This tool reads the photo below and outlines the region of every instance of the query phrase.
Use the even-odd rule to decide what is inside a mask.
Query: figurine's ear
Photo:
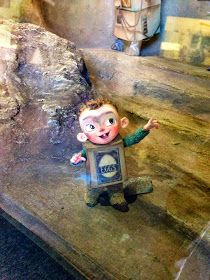
[[[77,136],[78,141],[83,142],[84,142],[88,139],[86,135],[83,133],[78,133]]]
[[[128,118],[124,117],[120,120],[120,123],[122,128],[126,128],[128,126],[129,122]]]

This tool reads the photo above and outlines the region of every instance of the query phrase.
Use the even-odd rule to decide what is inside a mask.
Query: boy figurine
[[[129,121],[126,117],[120,118],[116,107],[108,100],[101,98],[95,100],[91,100],[82,106],[80,110],[79,121],[82,132],[77,135],[77,139],[81,142],[83,142],[83,148],[81,152],[74,155],[70,160],[73,165],[76,165],[87,160],[86,168],[87,172],[87,189],[85,195],[85,201],[88,206],[92,207],[96,205],[100,194],[105,191],[108,192],[110,203],[114,208],[124,212],[129,210],[128,205],[124,197],[124,189],[126,177],[126,172],[124,156],[124,148],[140,142],[143,138],[149,134],[150,129],[159,127],[158,120],[151,118],[143,128],[144,129],[138,129],[134,134],[129,135],[122,139],[119,134],[119,129],[128,127]]]

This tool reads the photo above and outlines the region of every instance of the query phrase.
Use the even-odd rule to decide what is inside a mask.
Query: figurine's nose
[[[104,127],[100,127],[100,130],[98,131],[103,132],[105,130]]]

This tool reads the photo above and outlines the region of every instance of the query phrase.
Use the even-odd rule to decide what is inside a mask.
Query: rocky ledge
[[[18,159],[26,160],[32,156],[48,156],[61,159],[64,158],[75,145],[73,133],[76,128],[76,116],[75,111],[81,102],[91,98],[92,94],[87,72],[83,59],[73,43],[54,34],[53,34],[38,26],[26,23],[16,23],[9,21],[3,21],[0,25],[0,121],[1,124],[0,143],[1,164],[11,162]]]

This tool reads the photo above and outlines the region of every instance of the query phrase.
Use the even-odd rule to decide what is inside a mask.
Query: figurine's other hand
[[[150,118],[146,125],[144,126],[144,130],[148,131],[153,128],[159,129],[157,128],[159,128],[159,124],[157,120],[153,118]]]
[[[72,158],[70,160],[71,163],[75,165],[84,161],[86,161],[86,158],[82,157],[81,153],[76,153],[78,154],[74,154]]]

